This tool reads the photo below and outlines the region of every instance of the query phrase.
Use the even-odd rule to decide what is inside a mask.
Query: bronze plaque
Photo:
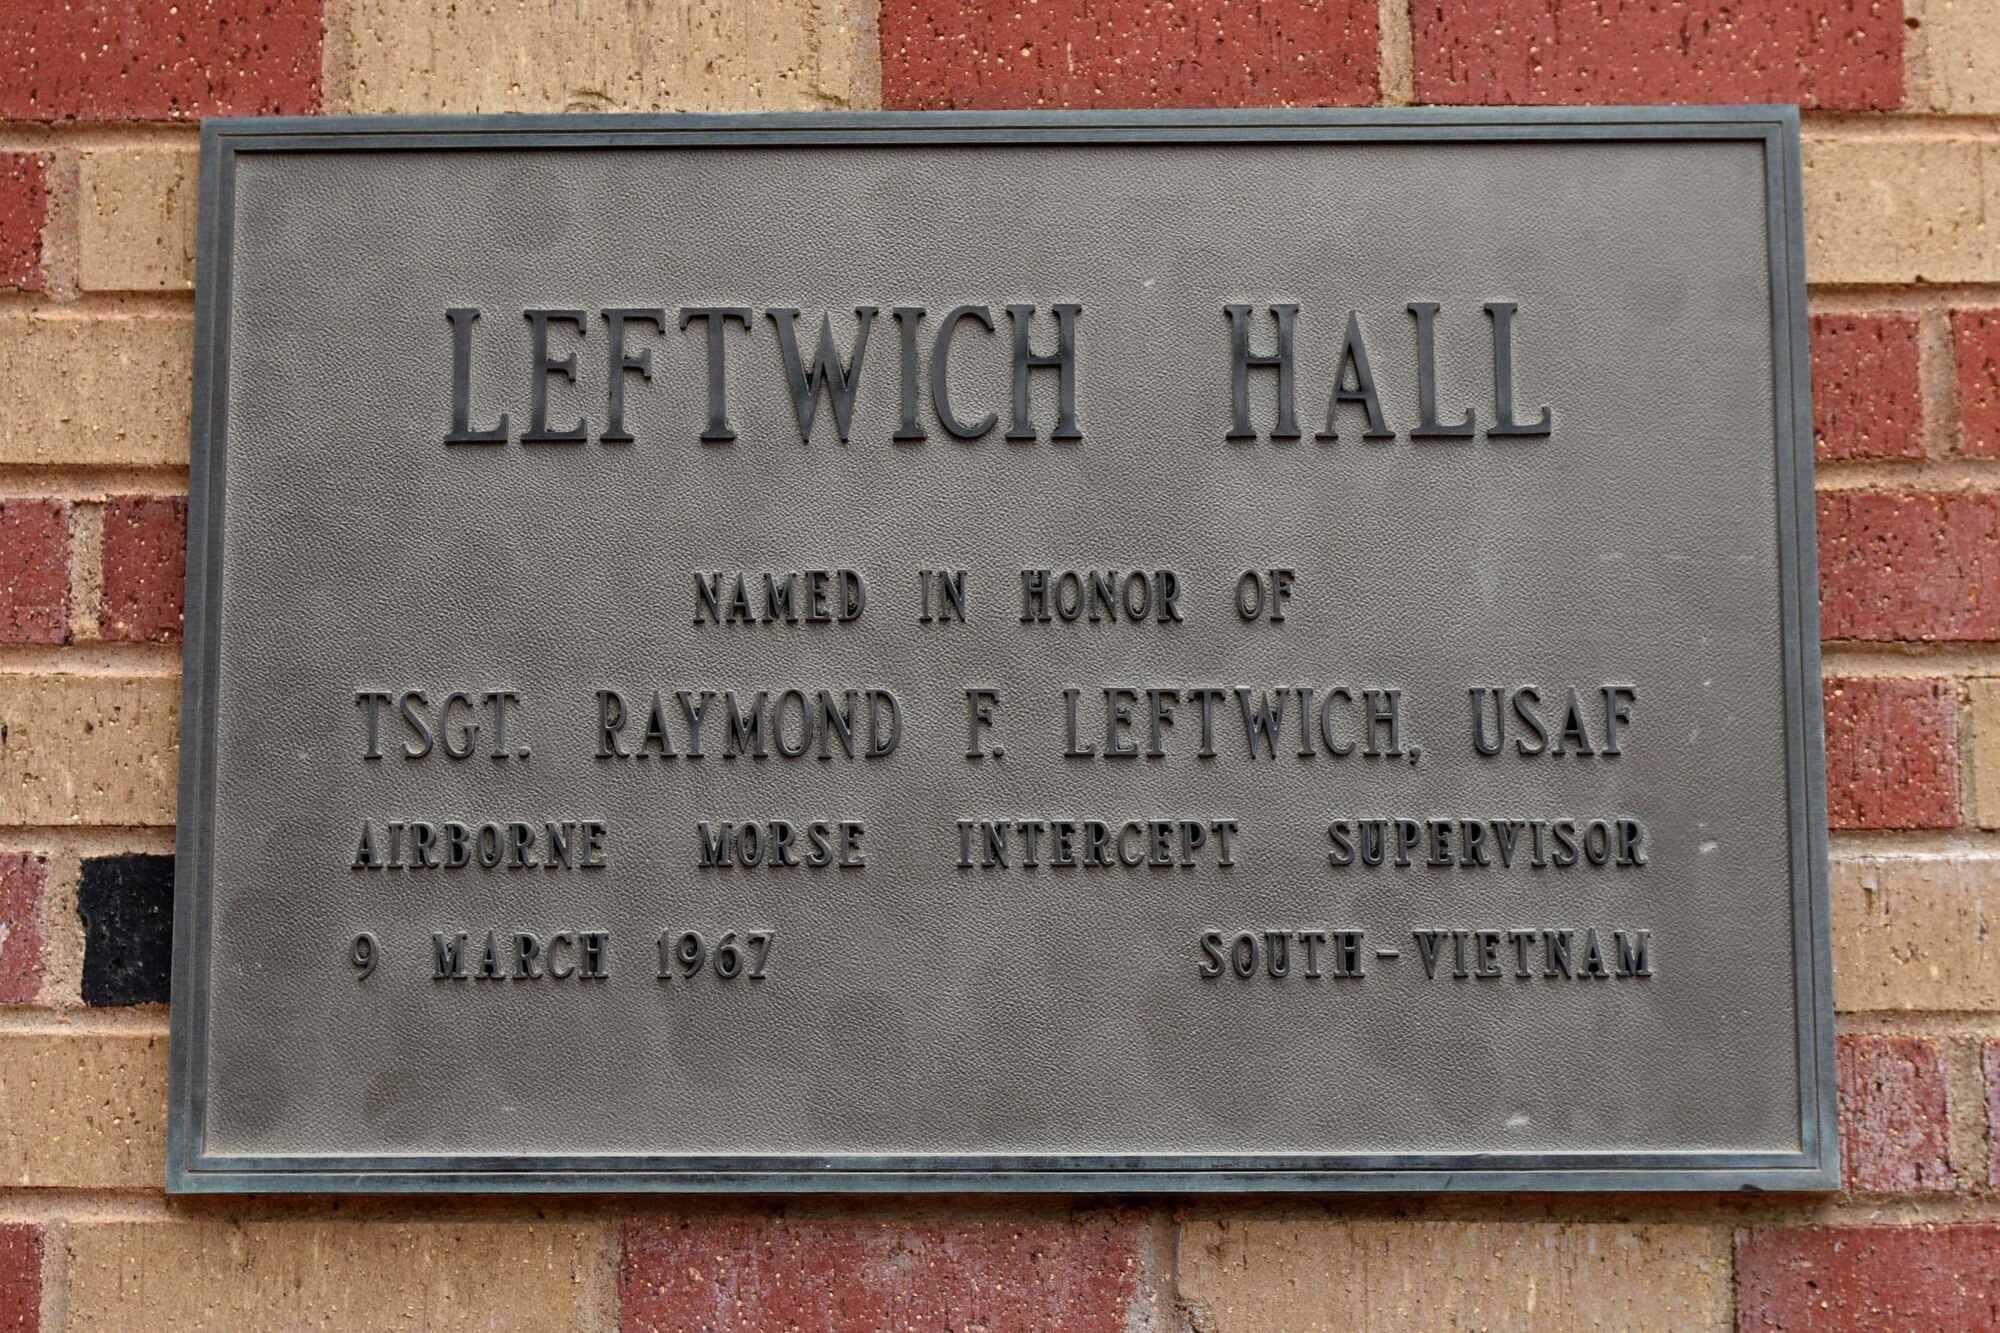
[[[214,120],[205,125],[169,1179],[170,1189],[1134,1190],[1832,1188],[1837,1182],[1797,121],[1791,109]]]

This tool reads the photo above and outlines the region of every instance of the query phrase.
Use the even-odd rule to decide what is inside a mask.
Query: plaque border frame
[[[202,122],[186,600],[176,856],[166,1189],[170,1194],[250,1192],[1030,1193],[1828,1191],[1841,1187],[1835,1080],[1817,562],[1799,121],[1795,105],[1703,107],[1586,107],[1026,112],[910,112],[211,118]],[[1289,142],[1440,142],[1730,140],[1763,144],[1771,289],[1777,526],[1783,650],[1800,1141],[1799,1152],[1290,1154],[976,1155],[211,1155],[205,1151],[206,1057],[221,547],[230,284],[236,156],[249,152],[558,148]]]

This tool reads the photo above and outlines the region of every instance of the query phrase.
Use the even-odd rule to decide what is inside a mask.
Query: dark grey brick
[[[85,930],[82,994],[86,1005],[110,1006],[168,1002],[170,990],[174,857],[134,854],[85,859],[78,889],[78,906]]]

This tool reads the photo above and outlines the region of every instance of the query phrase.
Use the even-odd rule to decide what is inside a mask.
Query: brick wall
[[[20,0],[0,6],[0,1330],[388,1328],[1199,1330],[1510,1328],[1972,1329],[2000,1322],[2000,851],[2000,0],[1178,0],[880,0],[575,0],[566,4],[367,0]],[[195,119],[213,113],[1795,100],[1805,106],[1842,1107],[1849,1187],[1833,1200],[1624,1198],[1142,1202],[958,1201],[228,1200],[170,1204],[161,1194],[181,566],[189,398]]]

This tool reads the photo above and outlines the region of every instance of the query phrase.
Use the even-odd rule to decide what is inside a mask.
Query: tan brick
[[[1836,1007],[1843,1011],[2000,1011],[2000,910],[2000,856],[1911,854],[1862,857],[1835,861],[1830,872]]]
[[[1371,1331],[1533,1327],[1540,1330],[1628,1328],[1721,1329],[1731,1327],[1731,1237],[1728,1228],[1674,1225],[1227,1220],[1190,1223],[1182,1233],[1179,1258],[1181,1296],[1204,1310],[1216,1333],[1330,1333],[1364,1326]]]
[[[0,464],[141,465],[184,465],[188,459],[191,392],[192,320],[177,316],[109,317],[0,316]]]
[[[180,684],[176,677],[120,677],[0,673],[0,825],[170,825],[174,822]]]
[[[1974,679],[1969,685],[1972,792],[1975,823],[1981,828],[2000,829],[2000,679]]]
[[[0,1184],[13,1187],[112,1188],[160,1188],[164,1178],[168,1040],[164,1034],[37,1033],[0,1036]]]
[[[136,149],[90,152],[81,157],[78,213],[80,285],[89,290],[189,290],[193,286],[199,172],[198,152],[192,149]]]
[[[394,0],[328,0],[327,15],[328,110],[367,112],[433,112],[807,109],[877,105],[880,79],[873,5],[864,0],[669,0],[642,5],[623,0],[574,0],[557,6],[514,0],[468,0],[454,5],[413,5]]]
[[[1808,276],[1813,283],[2000,281],[2000,249],[1991,219],[2000,217],[2000,143],[1960,138],[1877,138],[1808,136],[1803,146]]]
[[[1911,8],[1920,18],[1929,76],[1929,109],[1943,113],[1994,114],[2000,109],[2000,9],[2000,0],[1925,0]]]
[[[506,1329],[513,1333],[552,1333],[609,1327],[615,1320],[594,1273],[609,1237],[597,1227],[525,1221],[490,1224],[415,1224],[373,1221],[236,1223],[206,1219],[168,1224],[133,1222],[72,1224],[68,1229],[68,1329],[75,1333],[116,1333],[139,1328],[173,1329],[188,1333],[285,1333],[305,1329],[428,1330]]]

